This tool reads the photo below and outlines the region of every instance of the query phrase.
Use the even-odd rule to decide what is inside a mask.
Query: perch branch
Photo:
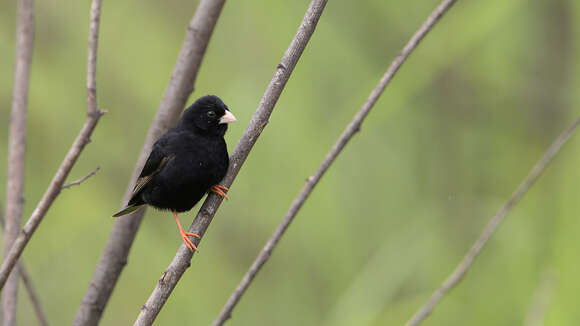
[[[327,0],[312,0],[300,25],[297,32],[283,56],[250,122],[238,143],[231,156],[229,170],[221,184],[229,187],[232,183],[252,148],[265,127],[277,101],[291,74],[313,33],[326,4]],[[135,324],[139,326],[151,325],[191,261],[193,253],[183,245],[181,245],[173,260],[164,273],[147,301],[143,306]],[[189,230],[203,236],[212,220],[222,200],[220,196],[209,194]]]
[[[5,257],[0,268],[0,289],[4,286],[10,272],[15,267],[16,263],[37,227],[60,192],[63,184],[65,180],[85,146],[89,143],[91,135],[97,123],[104,112],[98,108],[95,100],[90,98],[96,96],[96,92],[94,87],[95,81],[87,82],[88,94],[88,112],[87,119],[52,180],[48,188],[14,243]],[[101,0],[93,0],[91,8],[91,22],[90,39],[97,36],[99,24]],[[95,70],[97,45],[97,41],[89,41],[89,50],[88,71],[93,71],[92,75],[95,79]]]
[[[17,40],[13,91],[9,129],[9,145],[6,193],[6,227],[4,241],[4,256],[6,256],[18,236],[21,225],[22,215],[24,179],[26,144],[26,127],[29,87],[30,70],[34,41],[34,31],[35,27],[34,12],[34,0],[19,0],[18,5]],[[6,287],[2,293],[2,325],[10,326],[16,325],[17,317],[19,272],[17,267],[9,276]]]
[[[66,189],[71,187],[74,186],[79,185],[86,180],[97,173],[100,169],[100,167],[96,167],[93,171],[89,172],[88,174],[77,180],[67,183],[62,186],[62,189]]]
[[[310,176],[278,226],[238,285],[213,323],[213,326],[223,325],[231,316],[233,310],[259,271],[270,257],[275,247],[292,221],[319,181],[352,137],[358,132],[363,121],[403,63],[424,37],[448,9],[454,4],[455,0],[445,0],[436,8],[408,42],[392,62],[385,73],[360,109],[353,118],[312,176]]]
[[[560,134],[560,135],[551,145],[541,158],[535,165],[515,191],[511,197],[489,222],[473,245],[461,261],[443,283],[432,295],[426,303],[415,314],[407,323],[406,326],[417,326],[432,312],[436,304],[451,290],[461,281],[476,258],[498,226],[512,209],[534,184],[547,167],[552,160],[559,152],[561,148],[570,137],[580,123],[580,117],[573,124]]]
[[[147,134],[146,139],[124,196],[122,206],[128,201],[136,180],[146,160],[154,142],[176,122],[185,105],[188,98],[193,91],[195,81],[204,55],[225,1],[226,0],[201,0],[188,26],[184,41],[172,74],[157,113]],[[142,209],[116,220],[82,301],[76,314],[73,325],[80,326],[97,325],[119,277],[127,261],[130,249],[146,209]]]
[[[47,326],[48,322],[43,310],[38,296],[26,269],[21,261],[17,262],[19,273],[33,307],[39,322],[39,325],[43,326]],[[2,214],[2,209],[0,204],[0,228],[5,231],[5,226],[4,217]]]

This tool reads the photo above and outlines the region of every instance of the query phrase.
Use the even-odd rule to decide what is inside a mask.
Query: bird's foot
[[[201,239],[201,238],[198,234],[189,232],[186,232],[182,227],[176,211],[173,211],[174,216],[179,230],[180,235],[185,245],[192,251],[197,251],[197,247],[196,246],[189,237],[190,236],[195,237],[199,239]]]
[[[226,192],[230,189],[228,187],[221,185],[213,185],[210,190],[213,192],[214,192],[227,200],[228,199],[229,199],[225,192]]]
[[[185,245],[193,252],[193,251],[197,251],[197,247],[196,246],[189,237],[190,236],[196,237],[196,238],[200,239],[200,236],[194,233],[186,232],[185,232],[182,230],[180,230],[180,234]]]

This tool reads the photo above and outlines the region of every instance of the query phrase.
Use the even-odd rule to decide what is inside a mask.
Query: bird
[[[147,160],[137,180],[130,199],[125,207],[112,216],[117,217],[131,213],[144,205],[148,205],[158,209],[171,211],[176,221],[181,238],[185,244],[192,252],[198,249],[188,236],[200,238],[198,234],[184,231],[179,220],[178,213],[189,211],[196,205],[205,194],[211,191],[227,199],[226,193],[229,189],[219,183],[225,175],[229,166],[229,157],[224,137],[229,123],[237,121],[235,117],[221,99],[214,95],[207,95],[198,99],[189,107],[185,110],[176,125],[160,137],[154,144]]]

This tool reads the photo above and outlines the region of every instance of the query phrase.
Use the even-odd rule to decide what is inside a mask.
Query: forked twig
[[[278,226],[238,285],[213,323],[213,326],[221,325],[230,318],[233,310],[259,271],[270,257],[275,247],[316,185],[349,141],[360,128],[363,121],[378,99],[403,63],[424,37],[447,10],[454,4],[456,0],[445,0],[435,9],[392,62],[379,82],[366,101],[345,129],[314,174],[310,176]]]
[[[533,185],[572,134],[580,123],[580,117],[573,124],[560,134],[558,138],[554,141],[542,157],[535,165],[515,191],[511,197],[489,222],[473,245],[461,261],[438,289],[433,293],[429,299],[415,314],[407,323],[406,326],[415,326],[420,324],[433,310],[436,304],[452,289],[461,281],[472,264],[498,226],[515,205],[519,202],[522,197]]]
[[[100,14],[101,0],[93,0],[91,8],[91,22],[89,34],[89,50],[88,69],[89,73],[92,77],[87,82],[88,95],[87,108],[88,111],[87,118],[81,130],[72,145],[52,180],[48,188],[14,243],[0,267],[0,289],[4,286],[10,272],[15,266],[17,261],[34,232],[44,217],[61,190],[65,180],[85,146],[89,143],[91,135],[97,123],[104,112],[97,107],[96,98],[95,79],[96,63],[97,40]]]
[[[249,124],[233,152],[230,158],[230,166],[227,174],[220,184],[230,187],[232,183],[255,143],[265,127],[277,101],[291,74],[313,33],[328,0],[312,0],[300,25],[296,34],[282,58]],[[135,324],[140,326],[151,325],[155,319],[190,263],[193,253],[182,244],[171,263],[164,273],[147,301],[143,306]],[[222,197],[210,193],[206,199],[189,230],[203,236],[222,201]],[[199,240],[195,239],[196,245],[199,244]]]

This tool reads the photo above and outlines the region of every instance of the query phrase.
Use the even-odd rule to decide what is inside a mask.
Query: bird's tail
[[[129,214],[130,213],[140,208],[143,204],[131,204],[126,207],[118,212],[112,215],[112,217],[118,217]]]

